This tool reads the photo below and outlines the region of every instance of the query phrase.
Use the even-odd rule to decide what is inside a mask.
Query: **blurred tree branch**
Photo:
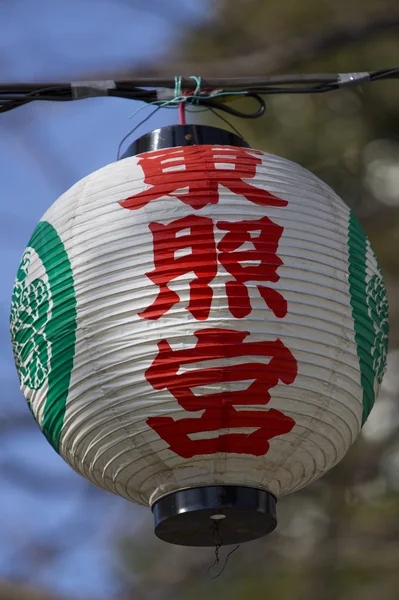
[[[160,17],[175,27],[186,24],[186,22],[190,20],[195,21],[199,15],[190,7],[184,2],[174,2],[173,5],[157,0],[147,0],[139,4],[130,0],[118,0],[118,4],[134,11],[152,16]]]
[[[4,581],[0,581],[0,596],[1,600],[70,600],[67,598],[62,598],[38,589],[34,587],[22,585],[18,583],[13,583]]]
[[[49,593],[39,588],[22,584],[18,582],[11,582],[0,580],[0,596],[1,600],[74,600],[74,597],[70,596],[60,596]],[[123,600],[120,597],[119,600]]]
[[[144,64],[134,69],[113,76],[121,79],[136,76],[171,76],[177,74],[187,76],[193,72],[200,73],[204,76],[222,76],[229,77],[244,73],[248,76],[257,74],[290,69],[316,56],[353,44],[364,41],[381,34],[399,30],[399,11],[384,10],[366,17],[361,17],[356,21],[350,21],[340,20],[332,23],[325,29],[312,35],[307,35],[284,40],[263,49],[247,54],[242,54],[214,60],[198,61],[189,61],[170,58],[167,62]]]

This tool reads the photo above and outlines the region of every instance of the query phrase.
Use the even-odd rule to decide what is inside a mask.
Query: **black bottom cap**
[[[259,538],[273,531],[277,525],[276,512],[276,498],[268,492],[258,489],[240,486],[208,486],[183,490],[169,495],[156,502],[152,508],[155,524],[155,533],[157,537],[169,543],[187,546],[209,546],[235,544],[239,544]]]

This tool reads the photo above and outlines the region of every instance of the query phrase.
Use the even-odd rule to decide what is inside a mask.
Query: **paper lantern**
[[[385,367],[388,329],[387,299],[381,272],[369,242],[353,213],[325,183],[295,163],[248,147],[240,138],[210,127],[177,126],[147,135],[130,150],[156,148],[106,166],[76,184],[50,207],[31,236],[17,275],[11,310],[11,337],[22,389],[37,422],[51,444],[73,468],[99,487],[153,508],[157,535],[167,541],[189,545],[213,545],[217,528],[222,543],[243,542],[263,535],[276,527],[275,500],[312,482],[340,461],[357,436],[374,403]]]

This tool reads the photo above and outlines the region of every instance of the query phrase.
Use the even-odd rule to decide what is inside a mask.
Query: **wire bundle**
[[[399,77],[399,68],[358,73],[285,75],[262,77],[206,79],[192,76],[188,78],[177,77],[173,79],[148,79],[144,78],[127,81],[96,81],[57,83],[0,83],[0,112],[6,112],[35,101],[70,101],[99,96],[108,96],[141,101],[148,104],[164,104],[176,106],[181,103],[220,110],[241,118],[257,118],[264,113],[265,107],[262,96],[274,94],[323,93],[350,86]],[[255,99],[259,105],[257,110],[252,113],[244,113],[225,104],[238,96],[246,96]]]

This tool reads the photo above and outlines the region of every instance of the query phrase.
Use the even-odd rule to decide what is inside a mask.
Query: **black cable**
[[[0,84],[0,112],[6,112],[23,105],[36,100],[41,101],[70,101],[78,99],[74,94],[72,84],[56,84],[44,86],[37,83],[35,87],[31,84]],[[156,90],[146,90],[135,87],[131,85],[127,86],[117,84],[115,89],[108,89],[106,95],[115,96],[130,99],[139,100],[150,103],[157,99],[157,94]]]
[[[117,155],[117,160],[120,160],[121,148],[123,144],[130,136],[133,133],[143,124],[158,112],[161,108],[161,106],[157,106],[153,111],[143,119],[131,130],[124,137],[121,141],[118,146]]]
[[[67,100],[73,98],[64,97],[65,91],[65,87],[61,84],[56,84],[31,90],[30,92],[26,93],[21,97],[12,95],[6,96],[6,101],[2,106],[0,101],[0,112],[5,112],[29,103],[35,100],[41,100],[42,96],[37,95],[52,91],[55,95],[48,96],[48,99],[52,101],[57,100]],[[2,86],[0,86],[0,94],[2,90]],[[47,98],[46,94],[43,95]]]
[[[208,109],[217,117],[223,121],[240,137],[244,139],[244,137],[234,125],[230,123],[227,119],[218,113],[216,109],[212,108]]]
[[[370,80],[373,81],[384,79],[392,79],[399,78],[399,68],[393,68],[395,69],[385,70],[375,71],[370,73]]]
[[[209,109],[213,108],[239,118],[257,118],[265,112],[265,104],[261,96],[279,94],[319,94],[350,86],[360,85],[365,83],[399,78],[399,68],[390,68],[361,73],[278,75],[267,77],[221,78],[201,79],[201,88],[195,99],[186,98],[186,106],[190,104]],[[129,81],[101,81],[66,83],[0,83],[0,114],[9,111],[34,101],[57,101],[61,102],[100,96],[108,96],[140,101],[148,103],[165,102],[165,106],[175,107],[177,103],[168,102],[173,99],[175,80],[170,78],[158,78],[152,79],[140,78]],[[222,93],[226,100],[229,90],[242,93],[241,95],[256,99],[259,105],[258,110],[252,113],[244,113],[219,100],[218,94]],[[198,86],[198,78],[181,78],[181,90],[196,90]]]
[[[197,101],[200,106],[205,106],[223,111],[240,118],[244,118],[251,119],[258,118],[264,114],[266,109],[265,103],[263,99],[259,94],[252,93],[248,93],[242,96],[231,96],[234,98],[252,98],[256,99],[259,105],[258,110],[252,113],[246,113],[235,109],[223,103],[217,101],[217,98],[205,98]],[[187,101],[189,103],[189,96]]]
[[[322,84],[335,84],[339,83],[340,74],[311,74],[277,75],[266,77],[217,78],[201,78],[204,86],[214,89],[229,89],[243,88],[249,90],[253,88],[267,88],[271,86]],[[140,78],[132,80],[115,81],[116,90],[109,90],[109,95],[115,95],[119,91],[138,93],[145,92],[151,94],[151,90],[143,90],[143,87],[156,88],[165,87],[173,89],[176,84],[172,78]],[[71,82],[62,83],[0,83],[0,92],[29,94],[44,89],[48,90],[63,89],[71,93]],[[382,78],[394,79],[399,77],[399,68],[370,71],[370,79],[374,80]],[[182,89],[195,90],[198,84],[192,79],[182,78]]]
[[[203,86],[215,89],[224,88],[240,88],[261,87],[272,85],[337,82],[338,78],[338,74],[296,74],[292,75],[276,75],[268,77],[214,78],[202,78]],[[174,89],[175,85],[174,78],[138,78],[130,80],[115,81],[117,88],[126,89],[158,88],[163,87]],[[0,91],[6,90],[12,92],[18,90],[27,93],[44,88],[48,89],[56,87],[60,87],[71,90],[71,82],[56,83],[48,82],[26,83],[12,83],[0,83]],[[198,84],[192,79],[188,79],[182,78],[182,88],[189,90],[195,90]]]
[[[196,113],[207,112],[211,111],[212,109],[207,107],[203,108],[199,108],[187,107],[186,105],[186,112],[192,113]],[[174,108],[176,107],[168,106],[170,107],[167,106],[163,108]]]

